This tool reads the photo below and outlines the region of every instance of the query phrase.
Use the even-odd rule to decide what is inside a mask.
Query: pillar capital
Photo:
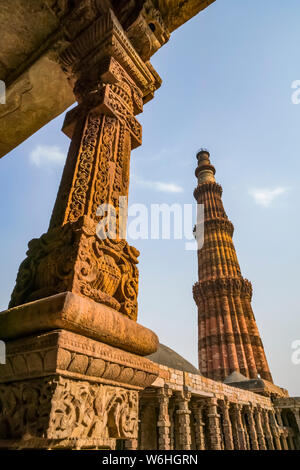
[[[224,410],[229,410],[231,405],[231,403],[226,396],[223,400],[222,398],[219,402],[219,406]]]
[[[233,402],[232,404],[232,408],[235,413],[240,414],[241,414],[242,410],[245,405],[239,403]]]
[[[108,9],[106,13],[98,18],[75,39],[70,44],[60,55],[60,62],[64,71],[68,74],[70,81],[74,83],[78,80],[83,80],[84,89],[84,96],[92,84],[97,83],[97,79],[101,77],[102,67],[103,62],[109,58],[113,57],[122,67],[135,84],[142,91],[144,99],[152,94],[156,88],[160,85],[161,81],[151,65],[143,60],[129,39],[127,34],[122,27],[112,10]],[[79,98],[81,98],[80,90],[76,90],[79,92]],[[108,75],[106,78],[111,79]]]
[[[214,397],[210,397],[205,400],[206,401],[206,405],[209,406],[215,406],[217,407],[219,403],[218,402],[218,398]]]

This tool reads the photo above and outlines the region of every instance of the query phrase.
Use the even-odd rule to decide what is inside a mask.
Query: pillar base
[[[155,333],[132,320],[112,308],[72,292],[64,292],[8,309],[0,314],[0,339],[5,341],[12,340],[33,334],[59,329],[67,330],[142,356],[146,356],[156,352],[158,345],[158,338]]]
[[[139,391],[153,383],[158,375],[158,366],[145,358],[77,333],[60,328],[51,331],[11,340],[6,343],[6,365],[0,365],[0,448],[13,449],[28,449],[32,448],[51,449],[63,448],[86,449],[115,449],[115,439],[137,439],[138,429],[138,407]],[[115,321],[112,325],[103,314],[102,306],[93,305],[95,314],[98,308],[102,315],[92,316],[92,311],[81,309],[86,305],[91,306],[90,301],[68,293],[12,309],[0,316],[6,318],[4,338],[13,334],[13,325],[15,321],[17,336],[23,326],[26,333],[39,328],[43,330],[48,325],[56,326],[58,322],[76,330],[82,329],[92,335],[105,337],[110,341],[116,341],[113,336],[114,331],[123,347],[141,349],[138,338],[131,337],[135,327],[149,337],[153,333],[116,312],[108,312]],[[56,305],[62,301],[65,308],[43,310],[43,306]],[[124,320],[130,331],[122,329]]]

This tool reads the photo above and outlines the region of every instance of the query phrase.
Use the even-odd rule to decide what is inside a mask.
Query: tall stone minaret
[[[198,204],[204,204],[204,243],[202,248],[198,250],[198,281],[193,288],[193,295],[198,308],[198,333],[199,369],[204,376],[216,380],[222,381],[235,370],[248,378],[255,378],[259,376],[263,379],[273,382],[251,305],[252,289],[251,283],[242,277],[235,249],[232,241],[233,227],[227,216],[222,203],[222,188],[215,180],[215,168],[210,164],[210,153],[204,149],[197,153],[198,165],[195,173],[198,180],[198,184],[193,194]]]

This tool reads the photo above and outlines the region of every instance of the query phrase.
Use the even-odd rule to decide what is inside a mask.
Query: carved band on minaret
[[[258,330],[251,305],[252,291],[251,283],[242,277],[240,267],[232,239],[233,231],[233,225],[228,219],[222,203],[222,188],[215,180],[215,168],[210,164],[210,153],[204,149],[197,153],[198,165],[195,172],[198,182],[194,195],[198,204],[204,204],[204,245],[198,252],[198,281],[193,288],[194,299],[198,307],[199,324],[199,368],[204,375],[215,380],[223,381],[230,374],[236,370],[248,378],[257,378],[258,374],[264,379],[272,381],[262,342]]]

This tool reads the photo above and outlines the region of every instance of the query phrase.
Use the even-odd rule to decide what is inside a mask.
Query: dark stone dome
[[[147,358],[156,363],[175,369],[182,371],[200,375],[200,371],[184,358],[170,348],[162,344],[159,344],[158,349],[155,353],[147,356]]]

